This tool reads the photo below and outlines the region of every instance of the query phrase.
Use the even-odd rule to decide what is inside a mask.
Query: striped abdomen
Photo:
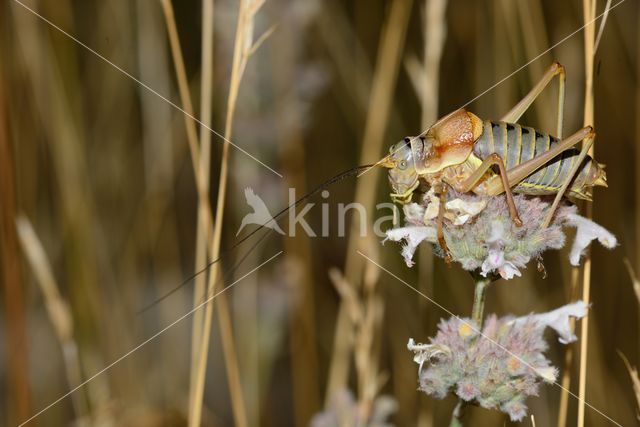
[[[557,138],[528,127],[513,123],[485,121],[482,134],[475,143],[473,152],[478,158],[483,159],[493,153],[497,153],[503,160],[508,170],[533,158],[548,150],[559,142]],[[580,150],[576,148],[569,148],[512,188],[514,193],[536,195],[553,194],[557,192],[566,180],[570,179],[569,174],[579,155]],[[567,192],[567,196],[591,200],[591,186],[596,185],[604,185],[604,172],[601,166],[588,155],[584,160]]]

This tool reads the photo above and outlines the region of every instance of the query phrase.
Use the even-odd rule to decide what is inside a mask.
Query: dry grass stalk
[[[634,393],[635,394],[637,407],[640,408],[640,379],[637,368],[632,367],[628,359],[623,353],[618,353],[624,362],[627,369],[632,382]],[[637,414],[637,417],[640,421],[640,414]]]
[[[175,16],[172,4],[170,0],[161,0],[167,26],[167,30],[174,64],[182,107],[189,115],[193,116],[193,105],[191,99],[181,46],[175,20]],[[198,140],[197,132],[195,123],[188,115],[184,115],[185,126],[187,134],[187,140],[190,150],[192,165],[196,177],[196,184],[201,183],[197,187],[204,189],[204,183],[200,181],[202,178],[200,174]]]
[[[253,41],[254,18],[264,1],[240,0],[231,76],[224,135],[225,141],[223,145],[216,209],[216,219],[214,225],[213,235],[209,249],[212,259],[217,259],[220,254],[220,244],[228,176],[229,150],[229,141],[232,136],[232,129],[238,95],[244,71],[251,56],[255,51]],[[226,369],[231,396],[234,419],[237,426],[242,427],[247,425],[246,410],[241,385],[227,297],[225,293],[218,297],[218,316]],[[213,304],[208,304],[205,308],[202,340],[197,367],[196,381],[191,403],[189,420],[190,426],[199,426],[202,412],[202,401],[206,371],[212,319]],[[215,263],[211,268],[208,279],[207,295],[212,295],[215,291],[216,281],[219,277],[219,263]]]
[[[221,232],[222,213],[224,209],[224,192],[226,185],[228,154],[228,142],[224,142],[222,166],[217,211],[217,232],[211,241],[208,237],[213,223],[207,195],[208,191],[210,148],[210,134],[206,126],[210,124],[211,108],[213,13],[213,3],[203,6],[208,9],[203,14],[203,66],[201,102],[202,118],[201,136],[202,140],[201,151],[198,150],[195,122],[185,115],[185,122],[191,155],[199,196],[198,225],[199,229],[196,256],[196,271],[200,271],[206,263],[206,254],[202,245],[209,240],[209,251],[212,259],[218,258]],[[192,354],[189,408],[189,425],[200,425],[206,368],[213,304],[208,304],[203,314],[199,309],[194,315],[192,339]],[[238,425],[246,425],[246,413],[240,384],[230,319],[226,297],[223,293],[218,299],[220,304],[220,326],[233,405],[234,416]],[[193,109],[173,11],[170,0],[163,0],[163,4],[182,102],[186,111],[191,114]],[[204,275],[198,275],[194,296],[194,305],[199,304],[205,297]],[[213,293],[218,273],[216,264],[209,274],[209,294]],[[225,136],[227,140],[231,137],[230,126],[233,121],[231,112],[227,118]],[[235,94],[230,111],[235,108],[235,98],[238,94],[236,89]],[[234,83],[235,71],[232,75],[232,92]]]
[[[595,31],[595,25],[588,25],[584,28],[585,66],[585,85],[584,118],[583,125],[594,125],[594,103],[593,90]],[[582,320],[581,326],[579,380],[578,427],[583,427],[585,422],[585,400],[586,396],[588,335],[589,325],[589,315]],[[582,287],[582,300],[589,304],[590,296],[591,272],[591,261],[590,256],[587,256],[583,264]],[[583,20],[585,24],[592,22],[596,15],[596,0],[583,0]],[[592,204],[587,204],[585,214],[588,219],[592,218]],[[589,155],[593,156],[593,145],[589,149]]]
[[[596,13],[596,0],[583,0],[584,43],[585,77],[585,97],[584,101],[583,126],[594,125],[594,97],[593,86],[595,53],[604,29],[611,3],[607,2],[606,8],[601,22],[597,42],[595,25]],[[581,332],[579,377],[578,406],[578,426],[584,426],[585,417],[586,378],[588,339],[588,315],[582,322]],[[589,304],[590,296],[591,272],[591,257],[585,256],[582,273],[582,300]],[[563,377],[563,387],[566,383],[566,388],[562,392],[558,425],[563,427],[566,423],[568,392],[570,381],[569,373],[565,373]],[[578,164],[586,153],[594,157],[593,143],[584,143]],[[575,270],[571,275],[572,279],[571,288],[573,292],[577,287],[579,275]],[[593,203],[585,205],[585,215],[588,219],[592,219]],[[566,354],[566,361],[571,362],[573,354]],[[564,185],[559,194],[562,194],[568,185]],[[567,365],[564,370],[570,372],[571,366]],[[554,203],[558,202],[558,197]]]
[[[211,134],[207,128],[211,128],[213,68],[214,7],[213,0],[202,0],[202,33],[201,52],[202,62],[201,66],[200,117],[202,124],[200,128],[200,165],[204,187],[204,193],[208,194],[210,175],[211,141]],[[212,218],[206,214],[210,207],[208,197],[199,199],[197,218],[195,268],[196,272],[202,271],[205,267],[207,262],[207,244],[209,240],[212,228]],[[203,312],[200,310],[194,314],[192,336],[190,382],[190,402],[193,402],[193,394],[196,381],[199,346],[202,339],[203,317]],[[193,305],[196,306],[204,298],[206,273],[196,276],[193,298]]]
[[[557,423],[558,427],[565,427],[567,423],[569,398],[569,392],[571,384],[571,374],[574,358],[574,346],[567,346],[565,350],[565,356],[563,364],[561,384],[562,386],[560,398],[558,417]],[[580,268],[571,267],[570,294],[571,294],[567,300],[572,301],[577,298],[577,285],[579,278]],[[574,330],[575,326],[575,319],[570,319],[571,330]]]
[[[195,313],[193,325],[192,344],[191,382],[189,404],[189,425],[200,425],[204,387],[212,311],[212,304],[207,304],[204,315],[201,311]],[[222,336],[227,372],[229,380],[235,418],[238,425],[247,425],[243,397],[241,393],[230,319],[225,294],[218,298],[222,308],[220,327],[223,331]],[[200,159],[201,153],[198,148],[195,122],[185,115],[185,123],[199,198],[199,218],[198,225],[207,230],[211,230],[213,221],[207,195],[208,191],[208,165],[210,156],[206,154],[206,159]],[[170,0],[162,0],[176,72],[181,100],[186,111],[191,115],[193,110],[173,9]],[[212,259],[218,258],[222,218],[227,177],[228,149],[229,143],[225,141],[223,147],[223,157],[217,211],[216,233],[209,242],[209,249]],[[211,96],[212,66],[212,40],[203,42],[203,56],[205,63],[203,70],[203,92],[202,96],[203,110],[203,130],[210,120],[211,102],[204,99]],[[212,39],[213,23],[213,5],[207,6],[212,8],[203,17],[203,38]],[[200,275],[194,294],[194,304],[199,304],[205,296],[204,277]],[[209,295],[213,292],[218,273],[216,263],[209,274]],[[199,242],[195,265],[202,266],[206,261],[206,253],[202,250]],[[228,115],[225,130],[225,140],[230,138],[230,126],[233,121],[232,112]],[[235,100],[238,94],[236,89],[233,101],[230,93],[230,104],[235,110]],[[232,92],[237,68],[234,63],[234,73],[232,72]],[[197,234],[208,241],[209,231]],[[205,147],[207,140],[203,139],[205,143],[202,155],[211,149]],[[204,56],[204,50],[211,53],[211,57]],[[210,112],[204,117],[207,108]],[[239,87],[239,80],[235,84]]]
[[[384,305],[380,296],[376,294],[375,287],[379,274],[379,269],[371,264],[367,264],[363,280],[362,292],[358,290],[356,286],[347,281],[340,271],[334,268],[329,271],[330,278],[341,297],[353,329],[354,354],[358,387],[358,402],[359,408],[365,415],[366,420],[373,408],[375,398],[383,384],[383,377],[378,371],[378,357],[377,344],[383,317]]]
[[[46,135],[53,168],[52,175],[56,183],[56,199],[53,210],[59,210],[60,223],[55,224],[57,228],[65,232],[65,266],[70,303],[73,308],[75,318],[80,326],[76,332],[80,353],[99,345],[108,351],[100,354],[94,352],[92,357],[83,357],[83,366],[88,371],[98,371],[104,364],[104,359],[119,346],[126,346],[131,337],[127,332],[115,335],[114,331],[126,330],[121,313],[122,306],[115,305],[108,316],[106,304],[102,301],[99,285],[102,272],[109,274],[110,270],[96,244],[96,237],[100,238],[102,230],[95,210],[94,195],[91,191],[87,159],[84,155],[87,141],[82,123],[83,115],[75,109],[82,90],[68,90],[69,87],[80,88],[76,79],[77,63],[72,63],[63,75],[57,67],[60,63],[53,53],[56,39],[49,36],[32,17],[24,14],[20,7],[12,3],[14,25],[21,30],[17,34],[18,45],[25,54],[21,56],[26,74],[26,83],[38,99],[47,99],[51,102],[36,102],[34,116],[39,118],[42,135]],[[89,385],[88,393],[95,397],[93,401],[96,407],[106,405],[113,388],[131,396],[136,390],[138,382],[130,381],[134,372],[127,368],[121,370],[108,381],[104,378],[98,378]],[[110,329],[102,326],[110,324]],[[100,394],[98,390],[108,392]]]
[[[9,138],[7,114],[5,107],[5,88],[2,68],[0,70],[0,207],[0,240],[2,263],[2,279],[4,291],[4,301],[6,305],[7,342],[9,347],[7,351],[8,378],[7,382],[12,389],[13,397],[9,402],[13,407],[6,421],[15,423],[23,421],[30,415],[31,395],[29,389],[27,335],[25,313],[24,289],[20,264],[17,238],[13,222],[15,218],[17,207],[15,168],[12,144]]]
[[[196,185],[198,192],[198,209],[196,263],[196,271],[200,271],[204,262],[206,262],[206,252],[199,250],[202,240],[207,241],[211,231],[213,221],[208,196],[208,179],[202,166],[204,162],[200,158],[196,122],[189,117],[194,115],[192,103],[179,36],[177,29],[173,7],[170,0],[161,0],[172,56],[182,107],[188,114],[183,115],[187,138]],[[201,337],[203,318],[203,311],[199,310],[194,313],[192,325],[192,354],[191,367],[197,366],[197,360],[198,348]],[[194,306],[204,299],[205,292],[205,281],[206,275],[201,274],[196,277],[193,300]],[[194,384],[196,372],[192,367],[190,378],[190,384]],[[192,400],[193,386],[190,386],[190,403]]]
[[[630,277],[632,279],[633,289],[639,304],[640,304],[640,281],[637,277],[629,260],[625,258],[624,261],[626,267]]]
[[[634,265],[640,266],[640,185],[635,185],[635,219],[635,261]],[[634,165],[640,165],[640,149],[636,148],[640,146],[640,86],[636,86],[635,101],[635,110],[636,112],[634,116],[635,120],[635,152]],[[634,167],[634,173],[635,183],[640,182],[640,167]],[[640,32],[638,32],[636,46],[637,44],[636,52],[638,57],[640,58]],[[640,81],[640,65],[637,66],[635,75],[636,81]],[[640,19],[640,8],[638,8],[638,15],[635,19]],[[640,330],[640,322],[637,323]]]
[[[635,264],[636,268],[640,268],[640,185],[636,185],[635,188],[635,237]],[[636,90],[635,105],[636,109],[635,120],[636,125],[635,132],[635,146],[640,148],[640,90]],[[635,75],[636,81],[640,81],[640,61],[637,62]],[[640,182],[640,168],[634,167],[635,182]],[[635,152],[635,165],[640,165],[640,150],[636,149]],[[637,51],[637,57],[640,57],[640,30],[637,37]],[[635,19],[640,19],[640,8],[638,8],[638,15]],[[640,330],[640,321],[637,322],[638,328]]]
[[[200,152],[198,145],[198,137],[196,123],[192,118],[194,115],[188,80],[185,68],[183,55],[175,20],[175,16],[172,4],[170,0],[161,0],[164,15],[167,27],[167,31],[175,70],[182,107],[187,114],[183,115],[192,165],[199,201],[199,206],[206,210],[205,215],[211,225],[212,217],[211,208],[208,202],[208,180],[205,174],[205,170],[201,167]],[[202,295],[204,298],[204,289],[201,290]]]
[[[47,312],[57,338],[61,346],[67,379],[70,387],[74,387],[82,382],[82,371],[78,355],[78,347],[75,340],[73,330],[73,321],[71,311],[67,303],[60,294],[59,289],[48,258],[40,240],[34,230],[30,221],[25,216],[17,216],[16,225],[21,247],[31,268],[43,295]],[[74,393],[71,397],[77,419],[89,415],[88,405],[82,394]]]
[[[626,356],[622,352],[618,351],[619,354],[626,366],[631,380],[635,396],[636,397],[637,411],[640,411],[640,379],[637,368],[633,367]],[[640,281],[636,275],[634,270],[629,260],[625,258],[624,262],[630,276],[638,304],[640,307]],[[636,416],[640,421],[640,412],[636,412]]]
[[[424,47],[422,64],[416,56],[408,56],[405,61],[405,67],[418,97],[422,111],[421,126],[423,130],[427,129],[438,117],[440,66],[446,34],[446,14],[447,0],[425,0],[424,11]]]
[[[187,114],[183,115],[192,165],[194,172],[194,176],[200,204],[206,209],[206,215],[212,222],[211,210],[208,201],[208,179],[206,179],[205,172],[201,166],[200,153],[198,146],[198,137],[196,123],[192,118],[194,115],[188,80],[185,69],[184,60],[179,37],[176,25],[174,11],[170,0],[161,0],[164,15],[167,27],[167,31],[175,70],[182,107]]]
[[[363,138],[360,164],[374,163],[380,157],[391,106],[392,98],[399,69],[411,8],[412,0],[399,0],[392,3],[381,34],[377,63],[372,83],[370,102]],[[333,394],[337,391],[345,388],[347,383],[351,346],[349,341],[352,334],[345,306],[341,305],[337,318],[333,350],[325,399],[325,405],[329,405]],[[358,285],[361,281],[363,259],[357,254],[357,249],[362,247],[362,239],[358,237],[359,233],[358,217],[354,216],[351,226],[353,231],[348,243],[345,276],[347,281]],[[354,200],[363,206],[366,211],[372,211],[377,185],[377,173],[373,171],[358,179]]]
[[[596,51],[597,52],[603,33],[609,14],[611,7],[612,0],[607,0],[607,2],[605,6],[605,10],[602,16],[602,20],[595,41],[593,50],[595,55]]]

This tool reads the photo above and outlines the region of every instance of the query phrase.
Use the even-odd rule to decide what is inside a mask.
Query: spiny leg
[[[545,219],[541,225],[541,229],[548,227],[559,204],[563,196],[571,183],[572,183],[575,176],[582,164],[589,150],[593,143],[596,134],[592,130],[584,139],[584,144],[577,160],[571,170],[566,181],[565,181],[555,197],[554,201],[545,218]]]
[[[501,119],[501,121],[514,123],[518,121],[525,111],[530,107],[533,102],[553,79],[554,77],[558,76],[559,80],[558,111],[556,137],[562,138],[563,116],[565,93],[565,83],[566,77],[564,67],[557,62],[554,62],[545,73],[541,79],[527,95],[519,102],[505,115]]]
[[[522,226],[522,222],[519,216],[514,202],[510,184],[509,185],[508,175],[502,158],[496,153],[493,153],[484,159],[482,163],[462,184],[459,189],[461,192],[465,193],[472,190],[487,171],[490,168],[494,165],[498,166],[500,176],[503,190],[506,195],[507,203],[512,220],[515,225],[519,227]]]
[[[452,259],[448,246],[444,237],[444,233],[443,228],[444,218],[446,199],[446,193],[447,191],[444,185],[441,184],[434,187],[435,192],[439,195],[439,201],[437,223],[436,225],[437,237],[439,244],[444,253],[444,257],[445,263],[450,264]]]

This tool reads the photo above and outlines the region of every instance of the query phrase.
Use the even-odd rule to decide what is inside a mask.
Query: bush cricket
[[[390,154],[376,164],[390,169],[389,179],[393,192],[390,198],[402,204],[408,203],[421,182],[425,182],[438,194],[441,200],[437,225],[438,241],[445,254],[445,260],[450,259],[442,227],[445,198],[449,187],[460,193],[472,192],[481,196],[494,196],[505,193],[512,221],[517,227],[522,224],[513,200],[513,193],[532,195],[557,195],[550,216],[563,195],[579,199],[591,200],[592,186],[606,186],[606,177],[603,166],[574,146],[583,140],[588,149],[596,134],[591,126],[587,126],[562,140],[562,130],[565,82],[565,71],[563,66],[556,62],[547,71],[541,80],[526,96],[498,121],[484,120],[463,109],[456,110],[438,121],[418,137],[408,137],[390,148]],[[543,90],[557,75],[559,82],[558,111],[558,127],[556,136],[516,123]]]

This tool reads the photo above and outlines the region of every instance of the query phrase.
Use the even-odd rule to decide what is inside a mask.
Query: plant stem
[[[222,234],[222,225],[229,172],[229,149],[240,86],[247,63],[252,53],[252,41],[255,15],[264,1],[240,0],[231,74],[227,104],[227,116],[225,121],[224,144],[222,149],[214,228],[209,250],[212,259],[217,259],[220,255],[220,245]],[[222,293],[216,299],[218,306],[218,321],[234,419],[236,427],[244,427],[248,425],[246,409],[237,359],[237,354],[230,316],[230,309],[226,294]],[[192,395],[193,403],[190,413],[189,425],[193,427],[201,426],[203,399],[212,322],[213,304],[207,304],[205,308],[199,359],[196,378],[197,382]],[[219,274],[219,263],[214,263],[211,268],[208,279],[206,295],[214,295]]]
[[[2,209],[0,213],[0,244],[3,250],[0,259],[0,282],[4,291],[5,315],[3,320],[6,325],[7,382],[8,388],[14,393],[9,400],[11,408],[9,422],[15,422],[23,420],[30,416],[31,396],[29,389],[29,374],[27,328],[25,306],[24,284],[22,278],[21,262],[19,257],[18,238],[14,222],[18,209],[17,184],[13,148],[9,134],[9,124],[4,96],[4,80],[0,74],[0,205]]]
[[[479,331],[482,329],[484,307],[486,296],[486,290],[494,279],[490,276],[488,277],[484,277],[478,274],[472,274],[475,282],[474,299],[472,310],[472,319]],[[467,403],[461,399],[459,399],[458,403],[454,409],[451,418],[450,427],[462,427],[461,418],[463,410]]]
[[[196,183],[203,187],[202,194],[208,194],[210,181],[211,133],[208,129],[211,125],[212,118],[213,44],[214,31],[213,27],[214,11],[213,0],[202,0],[202,29],[201,54],[202,60],[201,71],[200,118],[202,122],[200,127],[199,170],[194,169],[196,176]],[[194,271],[203,271],[207,262],[207,245],[210,240],[213,227],[213,220],[211,216],[208,196],[200,197],[198,201],[195,258]],[[203,310],[198,310],[194,315],[192,324],[190,381],[189,400],[190,404],[195,404],[195,394],[197,388],[200,347],[205,314]],[[193,295],[193,307],[197,306],[205,297],[205,287],[206,273],[196,277]],[[188,83],[184,82],[185,90],[188,94]]]
[[[449,427],[462,427],[461,417],[462,415],[462,411],[465,405],[463,400],[461,399],[460,399],[457,404],[453,411],[451,421]]]
[[[478,275],[474,275],[475,285],[474,302],[472,310],[472,319],[477,325],[478,329],[482,329],[484,306],[486,295],[486,290],[488,286],[492,281],[491,277],[486,278]]]

